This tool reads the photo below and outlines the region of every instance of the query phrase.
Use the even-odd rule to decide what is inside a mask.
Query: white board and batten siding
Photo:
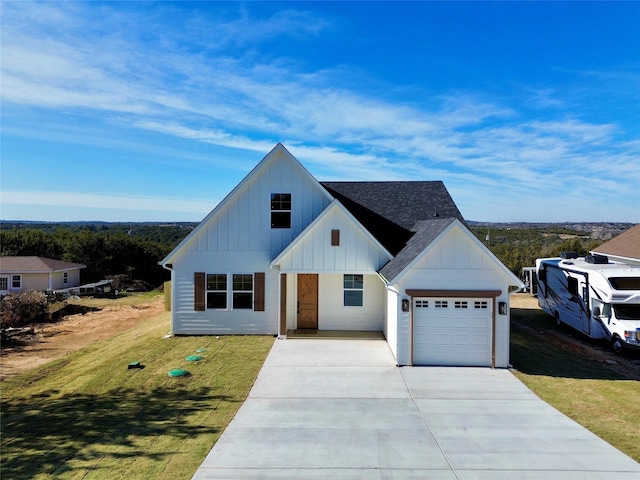
[[[296,328],[297,273],[311,273],[318,274],[318,328],[322,330],[341,330],[382,331],[384,327],[384,284],[376,272],[392,257],[338,202],[334,202],[280,255],[273,261],[272,266],[287,274],[287,328]],[[363,306],[343,306],[344,287],[343,274],[362,274],[364,283],[363,294]]]
[[[172,297],[174,301],[172,316],[172,331],[176,334],[278,334],[279,309],[279,273],[270,268],[270,262],[324,210],[331,200],[327,194],[302,166],[283,149],[275,149],[208,216],[174,252],[167,262],[172,266]],[[234,311],[230,308],[224,311],[209,309],[194,311],[194,272],[213,273],[265,273],[265,310],[260,312],[242,309]],[[291,193],[291,228],[271,228],[271,193]]]
[[[273,266],[282,272],[293,273],[345,273],[362,274],[375,273],[387,262],[391,259],[391,255],[367,232],[350,215],[339,203],[335,202],[309,226],[305,232],[273,261]],[[333,232],[337,232],[338,240],[337,245],[332,242]]]
[[[291,167],[293,160],[283,153],[279,153],[242,185],[240,189],[218,206],[214,216],[202,226],[185,247],[189,251],[227,252],[236,251],[256,251],[267,252],[270,259],[274,258],[300,234],[326,207],[330,201],[326,194],[299,164],[296,169]],[[271,215],[270,202],[272,193],[290,193],[292,202],[291,215],[291,228],[271,228]]]
[[[254,268],[266,255],[262,252],[226,252],[225,254],[201,252],[190,252],[183,261],[175,262],[172,274],[172,332],[177,335],[208,334],[276,334],[278,326],[278,299],[277,283],[279,279],[278,273],[264,267],[269,263],[264,261],[258,269]],[[247,309],[233,310],[229,299],[226,310],[206,309],[202,311],[195,311],[195,301],[194,272],[213,273],[227,273],[230,281],[232,273],[250,274],[265,273],[265,311],[255,311]]]
[[[412,301],[410,312],[402,312],[401,302],[397,302],[397,360],[400,365],[418,364],[447,365],[491,365],[492,315],[496,316],[495,367],[507,367],[509,356],[509,315],[500,315],[492,310],[494,298],[465,298],[458,295],[451,298],[428,298],[431,302],[447,300],[452,311],[456,301],[479,301],[487,301],[488,309],[473,313],[457,312],[437,315],[432,308],[419,311],[414,302],[421,297],[410,298],[406,291],[487,291],[500,292],[494,303],[509,301],[509,285],[519,282],[468,230],[455,226],[448,230],[443,238],[429,246],[392,288],[402,297]],[[445,344],[459,350],[457,355],[434,353],[438,348],[443,349]],[[442,348],[434,346],[432,358],[426,354],[425,344],[443,344]],[[477,345],[466,357],[462,351],[466,349],[464,343],[470,346]],[[466,335],[459,333],[461,328],[470,330]],[[392,293],[388,291],[387,296],[390,302]],[[487,357],[487,344],[490,351]]]

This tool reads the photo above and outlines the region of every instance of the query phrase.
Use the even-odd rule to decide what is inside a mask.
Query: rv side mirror
[[[600,307],[594,307],[593,311],[593,315],[596,317],[600,317],[601,316],[601,312]]]

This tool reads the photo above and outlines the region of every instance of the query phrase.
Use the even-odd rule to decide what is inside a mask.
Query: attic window
[[[271,193],[271,228],[276,229],[287,229],[291,228],[291,193]]]

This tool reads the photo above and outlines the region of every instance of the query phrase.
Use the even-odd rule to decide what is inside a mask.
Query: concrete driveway
[[[640,465],[539,399],[508,371],[482,368],[396,367],[385,340],[289,340],[276,341],[248,398],[193,477],[197,479],[436,479],[640,479]]]

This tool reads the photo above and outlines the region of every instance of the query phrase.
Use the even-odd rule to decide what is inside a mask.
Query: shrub
[[[43,321],[47,319],[48,315],[48,303],[45,293],[33,291],[29,291],[18,294],[11,294],[3,297],[0,303],[0,328],[24,326],[37,321]]]

